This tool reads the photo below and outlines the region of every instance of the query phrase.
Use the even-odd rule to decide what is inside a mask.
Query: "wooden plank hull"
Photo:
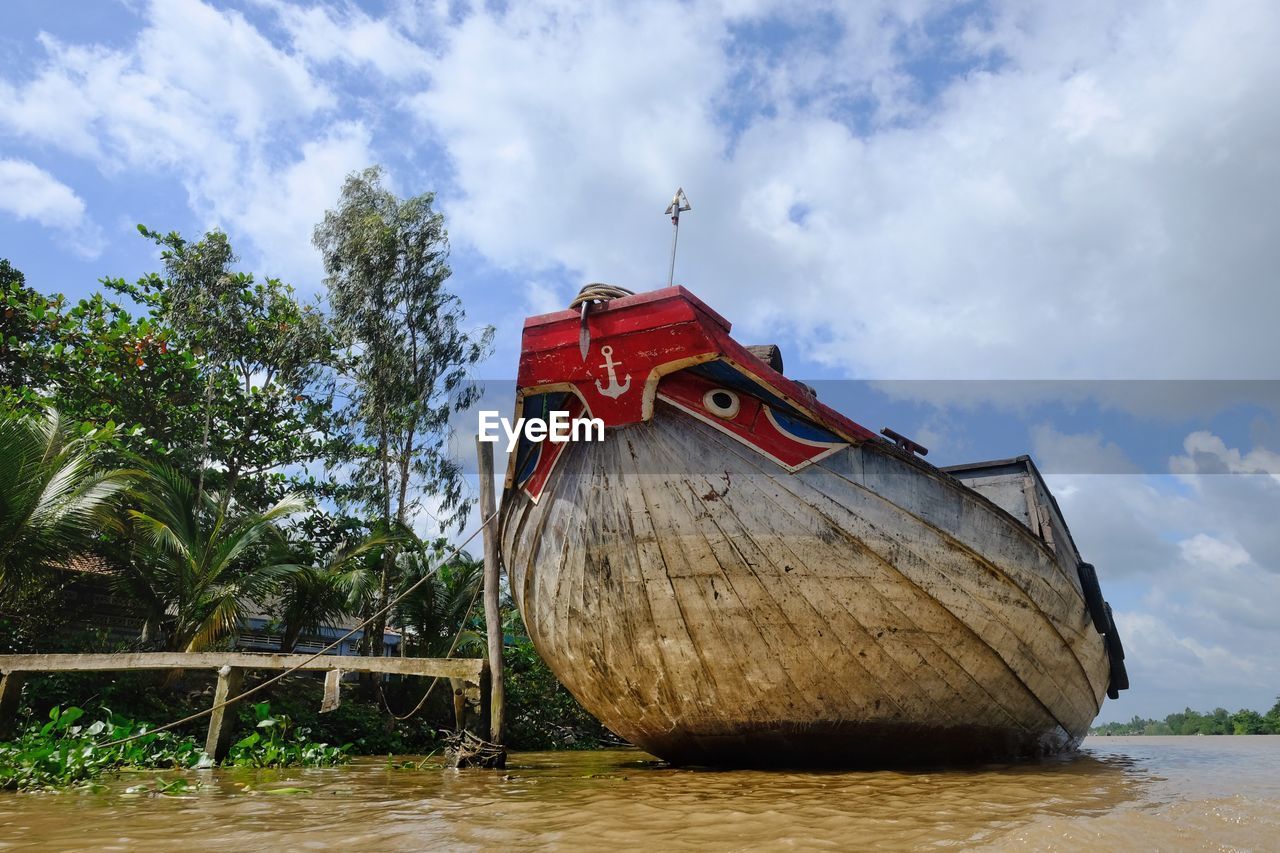
[[[1053,549],[1010,514],[947,475],[871,442],[846,446],[791,472],[674,405],[658,401],[651,419],[610,430],[605,441],[571,443],[549,473],[539,499],[509,487],[502,508],[502,549],[514,596],[536,648],[562,683],[609,728],[644,749],[677,763],[733,764],[902,763],[1040,756],[1075,747],[1096,715],[1107,686],[1108,664],[1104,641],[1091,624],[1076,577],[1074,548]]]

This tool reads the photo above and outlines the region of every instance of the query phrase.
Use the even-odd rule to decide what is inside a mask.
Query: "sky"
[[[929,446],[938,465],[1031,452],[1047,475],[1085,557],[1096,565],[1125,640],[1133,690],[1105,706],[1101,720],[1163,715],[1186,706],[1268,709],[1280,693],[1280,376],[1280,239],[1280,50],[1280,7],[1270,2],[906,2],[510,3],[137,0],[7,0],[0,8],[0,250],[39,290],[86,296],[103,276],[133,278],[160,266],[136,225],[191,234],[225,229],[249,270],[322,294],[322,267],[309,235],[349,172],[380,162],[400,195],[434,191],[451,233],[453,282],[475,324],[497,327],[495,354],[476,373],[496,395],[509,397],[523,317],[563,307],[584,282],[605,281],[642,291],[665,284],[671,233],[663,209],[681,185],[694,207],[682,220],[676,278],[731,320],[739,341],[780,343],[791,375],[817,385],[825,400],[874,430],[887,424]]]

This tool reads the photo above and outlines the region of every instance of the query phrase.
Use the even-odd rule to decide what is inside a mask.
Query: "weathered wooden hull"
[[[538,501],[509,489],[503,507],[502,546],[513,594],[537,649],[564,685],[611,730],[656,755],[678,763],[761,764],[951,761],[1051,754],[1076,745],[1097,713],[1108,683],[1105,645],[1091,623],[1075,578],[1074,548],[1055,552],[1023,524],[953,478],[873,444],[849,446],[794,474],[675,407],[660,403],[651,420],[611,431],[604,442],[571,444]]]
[[[1101,698],[1127,686],[1120,643],[1091,566],[1083,566],[1058,507],[1027,457],[942,471],[915,456],[924,449],[898,435],[898,447],[817,400],[813,392],[729,337],[729,322],[681,287],[526,320],[518,379],[517,414],[595,417],[609,428],[602,441],[523,440],[511,459],[502,509],[501,547],[515,599],[539,653],[583,706],[622,737],[675,762],[719,764],[903,763],[1047,755],[1076,745],[1099,710]]]

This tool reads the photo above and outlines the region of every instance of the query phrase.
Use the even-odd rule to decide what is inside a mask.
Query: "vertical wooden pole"
[[[17,734],[15,727],[17,714],[20,704],[22,690],[26,675],[22,672],[5,672],[0,679],[0,740],[8,740]]]
[[[211,715],[206,741],[205,752],[216,761],[222,761],[226,756],[230,747],[230,739],[234,728],[235,712],[233,705],[214,710]],[[240,693],[243,685],[244,669],[236,667],[224,666],[219,669],[214,701],[215,707]]]
[[[449,680],[453,706],[456,733],[460,733],[469,728],[466,710],[465,683],[462,679],[450,678]],[[487,731],[475,731],[476,736],[483,737],[487,735]]]
[[[329,713],[340,707],[341,699],[341,684],[344,673],[340,670],[334,669],[327,672],[325,676],[322,701],[320,713]]]
[[[496,513],[493,442],[482,442],[477,436],[477,447],[480,493],[480,514],[483,522],[484,574],[484,601],[487,630],[490,677],[490,724],[489,741],[498,744],[504,743],[505,714],[503,672],[503,635],[499,606],[500,576],[498,542],[498,523]]]

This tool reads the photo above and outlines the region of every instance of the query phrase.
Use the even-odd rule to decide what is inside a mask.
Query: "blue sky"
[[[676,277],[733,321],[740,341],[781,343],[790,375],[821,384],[823,397],[872,429],[889,424],[929,445],[938,464],[1032,452],[1050,477],[1078,541],[1100,573],[1126,636],[1136,686],[1102,718],[1168,713],[1184,704],[1269,707],[1280,690],[1280,537],[1272,528],[1280,503],[1279,281],[1280,100],[1280,13],[1271,2],[993,3],[567,3],[327,2],[155,0],[8,1],[0,12],[0,251],[38,288],[84,296],[101,276],[135,277],[158,266],[135,224],[193,234],[218,226],[230,234],[248,270],[284,277],[309,294],[323,289],[310,232],[349,171],[380,162],[401,194],[434,190],[450,225],[456,286],[474,321],[498,326],[498,350],[478,373],[497,387],[512,376],[522,317],[563,306],[584,281],[609,281],[641,291],[664,283],[670,233],[663,210],[677,184],[690,195]]]

